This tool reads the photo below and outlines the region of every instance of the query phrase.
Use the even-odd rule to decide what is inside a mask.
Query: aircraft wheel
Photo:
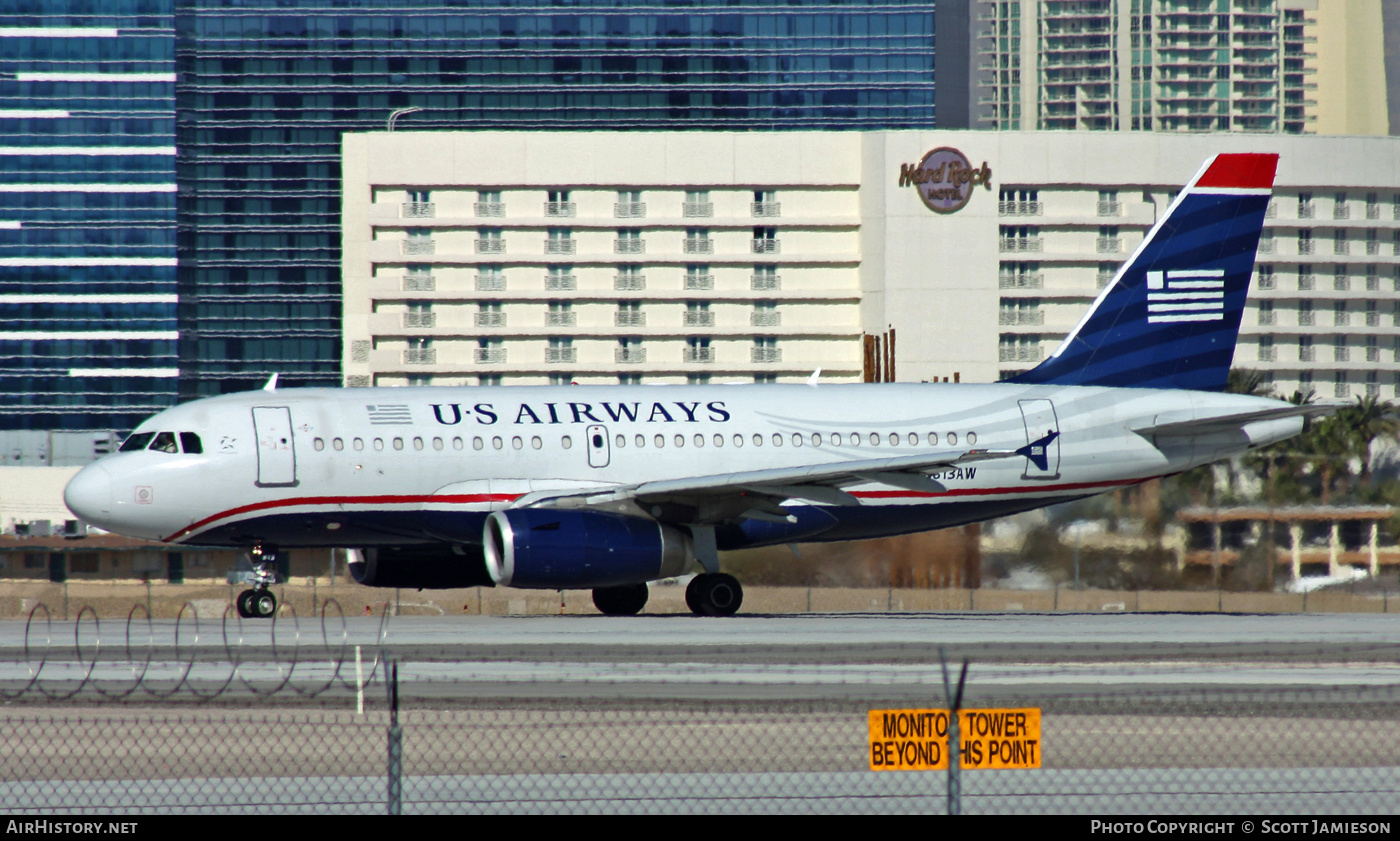
[[[251,589],[240,592],[236,598],[235,605],[239,616],[243,618],[250,618],[254,617],[252,599],[257,592]]]
[[[739,610],[743,597],[741,584],[734,577],[723,573],[701,574],[693,580],[687,590],[687,602],[695,614],[706,616],[732,616]]]
[[[260,591],[250,591],[252,595],[249,601],[252,615],[261,618],[270,618],[277,610],[277,599],[268,589]]]
[[[593,589],[593,600],[596,607],[606,615],[635,615],[643,609],[649,599],[649,587],[644,583],[639,584],[600,588]]]

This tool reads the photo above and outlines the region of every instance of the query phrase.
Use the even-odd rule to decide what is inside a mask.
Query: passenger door
[[[257,486],[264,487],[292,486],[297,485],[293,430],[289,407],[254,407],[252,411],[257,443],[258,469]]]
[[[1060,449],[1058,423],[1052,402],[1047,399],[1018,400],[1026,433],[1027,446],[1020,451],[1027,459],[1022,479],[1059,479]]]
[[[585,440],[588,453],[588,462],[591,467],[600,468],[608,466],[610,459],[610,445],[606,427],[601,425],[589,425],[586,430]]]

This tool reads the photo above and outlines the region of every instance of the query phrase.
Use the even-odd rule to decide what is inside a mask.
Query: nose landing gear
[[[245,590],[238,595],[235,606],[240,617],[247,618],[269,618],[277,611],[277,599],[270,589],[270,585],[276,582],[276,551],[264,548],[261,544],[255,544],[249,555],[254,570],[247,575],[247,581],[252,585],[252,589]]]

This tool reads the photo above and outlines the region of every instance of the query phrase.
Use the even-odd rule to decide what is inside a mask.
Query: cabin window
[[[393,447],[396,451],[398,450],[402,450],[404,446],[404,442],[402,438],[396,437],[392,439]]]
[[[714,436],[714,446],[718,447],[722,447],[724,444],[724,435],[716,433]]]
[[[420,451],[424,449],[424,440],[420,437],[413,437],[413,446],[415,450]]]
[[[639,434],[634,436],[634,445],[639,448],[643,448],[645,445],[645,440],[646,440],[644,435]]]
[[[947,442],[950,446],[952,445],[956,445],[958,440],[958,435],[954,432],[948,432],[946,438]]]
[[[753,442],[755,446],[761,447],[763,444],[763,436],[756,432],[753,436]]]
[[[538,436],[533,436],[531,439],[531,445],[533,449],[538,450],[542,449],[543,444],[542,439]]]
[[[119,452],[126,452],[144,450],[155,435],[154,431],[132,434],[119,448]]]
[[[938,435],[934,432],[929,432],[927,438],[928,436],[928,443],[931,445],[938,445]]]
[[[781,447],[783,443],[782,435],[778,433],[774,433],[772,436],[772,442],[775,447]]]
[[[678,434],[674,436],[674,445],[679,448],[684,446],[685,442],[684,436]]]
[[[190,432],[181,432],[179,434],[182,450],[188,454],[202,454],[202,443],[200,438],[196,433]]]
[[[877,446],[880,444],[881,440],[879,433],[872,432],[869,435],[870,444],[873,446]]]
[[[852,432],[850,435],[850,444],[853,446],[858,446],[861,440],[859,433]]]
[[[742,447],[744,440],[742,435],[736,433],[733,437],[733,443],[735,447]]]
[[[975,432],[968,432],[966,436],[966,441],[969,446],[976,444],[977,440],[977,436]]]
[[[523,449],[524,444],[523,439],[519,436],[513,436],[511,442],[512,446],[514,450],[519,450]]]
[[[375,438],[373,441],[373,446],[374,450],[378,451],[382,451],[384,447],[383,439],[379,438]]]
[[[799,447],[803,445],[803,436],[799,433],[793,433],[792,438],[792,442],[794,447]]]
[[[355,451],[362,451],[364,447],[363,439],[357,437],[353,439],[352,446]]]
[[[908,433],[908,444],[911,446],[916,446],[919,441],[919,437],[917,433],[910,432],[912,433]]]
[[[665,440],[664,436],[659,434],[654,437],[654,446],[658,448],[664,448]]]
[[[321,451],[325,448],[325,443],[323,439],[317,437],[313,439],[313,449],[317,451]]]
[[[889,439],[889,444],[892,446],[898,446],[900,442],[900,437],[898,433],[890,433],[888,437]]]
[[[705,444],[705,439],[703,435],[698,433],[694,435],[694,445],[697,447],[703,447]]]
[[[621,434],[615,435],[615,443],[616,447],[621,448],[625,448],[626,444],[626,436]]]
[[[433,449],[436,451],[440,451],[444,449],[444,442],[442,438],[434,437],[432,443]]]
[[[174,432],[158,432],[149,447],[150,450],[168,453],[178,453],[179,449]]]
[[[452,445],[454,450],[462,450],[464,447],[464,440],[460,437],[454,437],[452,440]]]
[[[492,445],[494,449],[498,450],[502,450],[504,446],[504,442],[502,438],[498,436],[492,437]]]
[[[573,443],[571,437],[566,435],[561,438],[561,445],[563,449],[571,449]]]
[[[337,438],[332,439],[332,448],[336,451],[342,451],[344,448],[344,444],[343,440],[337,437]]]
[[[484,442],[482,438],[478,437],[474,437],[472,441],[473,449],[479,451],[484,449]]]
[[[823,442],[822,434],[818,433],[813,433],[811,437],[811,441],[813,446],[821,446]]]

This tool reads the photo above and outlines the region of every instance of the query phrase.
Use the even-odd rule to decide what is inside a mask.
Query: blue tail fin
[[[1036,367],[1007,381],[1021,383],[1223,390],[1227,380],[1278,158],[1277,154],[1220,154],[1208,161],[1176,199],[1084,317],[1048,360]]]

